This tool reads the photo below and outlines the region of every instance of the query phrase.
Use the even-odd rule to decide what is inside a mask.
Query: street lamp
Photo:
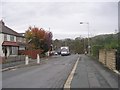
[[[80,24],[87,24],[88,26],[88,53],[90,56],[90,47],[89,34],[89,22],[80,22]]]

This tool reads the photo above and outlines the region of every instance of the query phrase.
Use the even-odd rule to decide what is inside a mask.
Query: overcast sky
[[[75,38],[76,37],[80,36],[84,37],[87,36],[88,32],[88,24],[85,23],[81,25],[80,24],[81,20],[83,22],[89,22],[89,31],[90,36],[101,34],[112,33],[114,33],[117,28],[118,31],[118,2],[27,2],[7,2],[9,1],[3,2],[2,0],[2,17],[6,25],[7,26],[20,33],[24,33],[28,28],[30,26],[34,26],[41,27],[47,30],[49,30],[49,26],[50,28],[50,30],[53,34],[53,39]],[[1,4],[0,6],[1,8]]]

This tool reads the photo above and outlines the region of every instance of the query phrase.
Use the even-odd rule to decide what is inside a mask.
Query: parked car
[[[54,52],[54,55],[58,55],[58,53],[56,52]]]

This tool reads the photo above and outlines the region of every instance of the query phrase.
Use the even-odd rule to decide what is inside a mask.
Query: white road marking
[[[80,58],[79,56],[70,74],[64,85],[64,88],[68,88],[66,89],[70,88],[71,83],[76,69]]]

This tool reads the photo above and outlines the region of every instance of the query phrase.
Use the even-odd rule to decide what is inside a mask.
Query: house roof
[[[25,47],[26,45],[26,43],[17,42],[5,41],[1,44],[4,46],[12,46],[19,47],[17,46],[22,47],[20,46]]]
[[[5,41],[1,44],[4,46],[14,46],[18,47],[19,46],[17,42]]]
[[[16,36],[23,37],[23,36],[10,28],[4,25],[6,24],[1,20],[0,23],[0,32],[6,34],[12,35]]]

